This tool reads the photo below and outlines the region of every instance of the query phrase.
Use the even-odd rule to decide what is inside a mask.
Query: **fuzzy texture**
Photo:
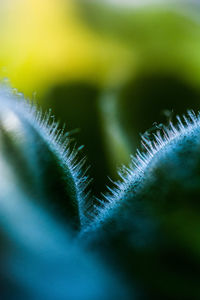
[[[162,131],[157,131],[154,135],[154,141],[149,140],[144,136],[142,136],[142,147],[146,149],[146,151],[141,152],[138,148],[136,156],[132,156],[132,161],[129,167],[123,166],[118,173],[121,179],[120,181],[115,182],[111,180],[111,181],[114,186],[113,188],[108,187],[109,193],[103,196],[104,200],[97,199],[99,205],[95,206],[94,210],[91,214],[92,223],[88,226],[94,225],[96,226],[112,214],[113,210],[124,202],[129,192],[136,193],[136,189],[146,178],[147,173],[152,166],[157,168],[156,162],[160,163],[161,159],[158,155],[168,154],[171,150],[172,156],[174,150],[176,153],[176,147],[180,146],[185,152],[184,146],[187,148],[188,142],[193,141],[193,143],[199,143],[200,133],[200,113],[197,117],[194,112],[188,110],[188,117],[183,116],[183,122],[178,115],[177,117],[178,121],[177,127],[170,123],[170,127],[166,128]],[[185,142],[185,145],[180,145]]]
[[[200,245],[199,232],[200,224],[199,219],[200,207],[199,203],[200,195],[200,117],[189,111],[187,117],[183,116],[183,121],[178,117],[177,127],[170,123],[170,127],[156,133],[153,142],[143,137],[143,146],[147,149],[142,153],[138,151],[136,156],[132,161],[130,168],[122,168],[120,175],[123,181],[115,183],[116,188],[110,189],[111,193],[105,196],[105,200],[101,201],[101,206],[93,213],[93,222],[83,230],[82,235],[87,241],[87,246],[96,248],[108,259],[114,264],[119,263],[122,269],[129,273],[132,278],[136,278],[142,289],[147,291],[149,297],[153,299],[168,297],[171,299],[172,295],[177,299],[199,299],[200,295],[198,280],[200,275],[198,262],[200,253]]]
[[[84,249],[80,243],[74,238],[74,228],[79,227],[80,220],[84,221],[82,217],[85,198],[84,188],[87,177],[81,173],[82,162],[75,164],[75,150],[70,154],[68,148],[68,137],[63,141],[63,133],[58,130],[58,124],[48,114],[44,116],[32,105],[23,99],[22,95],[13,95],[12,91],[6,89],[0,91],[0,223],[0,279],[1,299],[11,299],[65,300],[107,300],[120,298],[125,299],[133,299],[126,288],[126,286],[110,268],[104,265],[99,258]],[[61,224],[65,218],[65,225]],[[55,189],[57,184],[59,189]],[[63,203],[60,198],[64,198]],[[60,214],[63,218],[61,222]]]
[[[68,136],[64,134],[64,128],[59,130],[59,124],[51,114],[51,111],[44,114],[38,108],[28,101],[20,94],[14,93],[11,89],[5,88],[1,88],[0,95],[0,121],[1,123],[0,128],[4,155],[10,158],[7,160],[13,163],[13,168],[17,168],[18,172],[27,188],[32,193],[32,197],[37,199],[42,194],[46,202],[53,213],[63,215],[63,220],[72,219],[73,226],[77,227],[78,223],[84,224],[84,213],[87,206],[87,199],[88,195],[84,192],[89,182],[86,172],[82,171],[84,160],[78,162],[76,148],[70,151],[69,146],[70,141]],[[15,157],[12,159],[13,153]]]

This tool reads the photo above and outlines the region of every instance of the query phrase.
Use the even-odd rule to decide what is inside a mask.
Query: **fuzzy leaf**
[[[2,89],[0,94],[0,169],[3,176],[0,185],[0,197],[4,197],[4,193],[11,195],[10,186],[15,185],[20,194],[21,190],[37,204],[43,204],[48,211],[60,217],[75,228],[79,228],[82,221],[82,215],[81,210],[85,199],[84,190],[88,176],[83,175],[81,170],[83,162],[76,162],[76,150],[70,152],[68,147],[69,143],[69,138],[64,138],[63,131],[58,129],[58,124],[51,115],[50,112],[43,116],[42,112],[28,102],[23,99],[22,95],[14,96],[12,92],[6,89]]]
[[[153,142],[143,137],[143,145],[146,149],[144,153],[138,152],[130,168],[123,168],[120,175],[124,181],[115,183],[116,188],[111,189],[112,194],[106,196],[105,203],[102,207],[98,208],[93,223],[83,231],[84,238],[88,237],[88,245],[96,248],[110,258],[113,264],[120,262],[122,269],[128,271],[131,277],[137,279],[141,287],[154,299],[158,297],[162,299],[165,295],[179,299],[199,299],[200,295],[198,279],[200,275],[199,269],[200,245],[199,232],[200,224],[199,220],[200,178],[200,117],[189,111],[188,118],[184,117],[182,122],[178,117],[178,126],[171,124],[169,128],[156,134]]]
[[[84,249],[74,238],[73,228],[78,228],[82,220],[81,213],[84,202],[83,187],[87,177],[81,175],[81,163],[74,165],[74,153],[70,154],[66,147],[68,141],[63,141],[62,134],[54,120],[50,121],[50,114],[42,117],[35,107],[22,99],[22,95],[14,96],[12,91],[2,89],[0,95],[0,225],[0,239],[1,243],[0,252],[0,278],[1,298],[6,299],[31,299],[87,300],[116,299],[118,296],[123,299],[131,299],[124,283],[107,267],[92,254]],[[63,219],[68,224],[62,227]]]

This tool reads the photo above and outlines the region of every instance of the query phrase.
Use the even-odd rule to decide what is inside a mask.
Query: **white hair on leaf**
[[[87,209],[87,201],[89,194],[85,192],[90,180],[87,175],[88,167],[84,172],[82,169],[85,163],[86,159],[85,157],[79,161],[77,156],[78,152],[74,146],[72,150],[70,148],[70,140],[68,136],[64,134],[64,125],[62,129],[59,128],[59,124],[52,115],[51,109],[43,114],[42,109],[40,108],[31,101],[24,98],[23,94],[16,92],[16,89],[12,89],[1,85],[0,94],[0,107],[7,107],[11,109],[11,111],[15,112],[19,115],[23,116],[42,138],[46,143],[51,151],[56,154],[56,156],[60,163],[63,169],[69,170],[75,186],[76,192],[77,203],[79,212],[80,224],[84,225],[85,219],[85,213]]]
[[[200,129],[200,112],[197,116],[192,110],[187,111],[187,116],[183,115],[183,122],[179,116],[176,117],[178,121],[176,127],[171,121],[169,126],[157,131],[156,134],[153,134],[153,141],[144,136],[143,135],[141,143],[145,150],[141,152],[138,148],[135,156],[131,156],[131,162],[129,166],[130,167],[122,166],[118,173],[121,180],[114,182],[111,179],[111,182],[116,186],[112,188],[108,187],[109,192],[105,195],[103,195],[105,201],[99,201],[102,205],[96,209],[97,210],[92,212],[93,220],[89,226],[98,227],[105,218],[110,215],[110,211],[114,208],[120,205],[128,191],[134,187],[134,183],[142,179],[147,169],[150,164],[155,158],[159,156],[160,152],[163,151],[169,150],[170,146],[179,139],[189,135],[193,133],[196,129]]]

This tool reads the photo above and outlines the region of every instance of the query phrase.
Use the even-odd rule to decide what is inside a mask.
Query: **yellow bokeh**
[[[128,50],[118,43],[104,37],[99,36],[90,29],[80,18],[75,2],[68,0],[9,0],[1,2],[0,19],[0,73],[1,79],[5,77],[9,78],[11,85],[16,87],[27,95],[31,95],[35,91],[43,92],[48,86],[62,81],[82,79],[85,80],[91,80],[99,84],[104,84],[117,80],[127,68],[133,56]]]

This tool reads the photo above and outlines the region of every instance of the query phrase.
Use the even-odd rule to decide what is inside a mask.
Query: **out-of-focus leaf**
[[[78,7],[73,0],[46,0],[42,1],[38,0],[12,0],[6,1],[2,0],[0,6],[0,41],[1,45],[0,54],[0,78],[8,77],[12,85],[30,96],[35,91],[41,94],[51,85],[65,82],[70,79],[73,80],[87,79],[98,84],[103,84],[121,76],[121,70],[124,70],[124,64],[129,61],[127,48],[111,40],[96,34],[81,20],[78,11]]]
[[[161,0],[157,5],[143,5],[136,7],[120,7],[99,2],[85,0],[80,2],[82,5],[82,12],[89,24],[108,37],[114,37],[116,41],[126,44],[134,51],[135,63],[133,70],[135,75],[142,71],[150,71],[173,72],[184,77],[196,84],[200,83],[200,29],[199,17],[200,11],[199,6],[195,11],[188,1],[188,5],[173,3],[167,3],[163,4]]]
[[[84,146],[84,150],[79,152],[79,157],[83,156],[82,153],[87,153],[87,163],[90,167],[89,171],[90,175],[93,179],[90,185],[94,195],[99,196],[105,189],[106,184],[108,183],[107,176],[109,175],[110,171],[108,167],[109,163],[103,141],[104,137],[104,133],[102,131],[102,118],[99,109],[98,101],[101,89],[95,85],[87,82],[71,82],[51,88],[43,100],[43,106],[46,110],[50,106],[54,114],[59,117],[60,121],[66,124],[66,130],[69,131],[70,138],[76,140],[79,145]]]
[[[107,300],[120,298],[125,299],[134,299],[129,295],[129,291],[118,274],[115,274],[92,254],[85,251],[72,237],[71,231],[61,226],[51,217],[45,212],[41,206],[43,199],[38,197],[38,204],[34,199],[30,198],[30,194],[22,189],[16,182],[16,178],[17,174],[13,174],[13,168],[1,160],[0,167],[1,172],[0,197],[0,238],[1,242],[0,251],[0,275],[1,299],[24,299],[53,300],[57,299],[62,300],[98,300],[105,299]]]

